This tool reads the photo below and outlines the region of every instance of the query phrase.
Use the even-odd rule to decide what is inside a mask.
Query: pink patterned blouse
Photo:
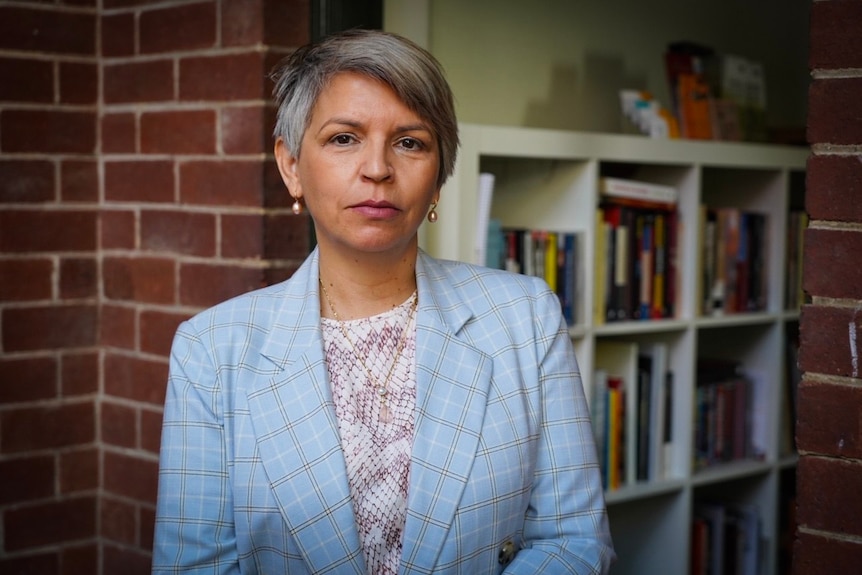
[[[387,575],[397,574],[402,549],[402,537],[406,515],[407,491],[414,424],[415,388],[415,326],[413,310],[415,293],[397,308],[372,317],[341,322],[322,317],[322,328],[325,352],[349,483],[359,533],[369,573]],[[395,358],[402,337],[406,337],[401,353]],[[380,396],[377,388],[382,382],[387,394]],[[369,381],[366,366],[375,380]],[[389,382],[383,382],[392,367]],[[345,340],[342,325],[350,340]]]

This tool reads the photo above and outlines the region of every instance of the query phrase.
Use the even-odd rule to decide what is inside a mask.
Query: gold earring
[[[300,215],[302,212],[302,206],[298,198],[295,197],[292,206],[292,211],[294,215]]]
[[[437,202],[433,202],[427,215],[427,220],[431,223],[435,223],[438,219],[438,215],[436,211]]]

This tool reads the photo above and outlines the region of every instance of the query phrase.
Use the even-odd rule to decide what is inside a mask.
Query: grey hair
[[[335,75],[344,72],[358,73],[382,82],[389,86],[409,108],[430,125],[438,141],[440,164],[438,170],[437,183],[440,187],[453,172],[459,144],[458,128],[454,107],[454,99],[440,63],[428,52],[411,41],[397,35],[380,31],[354,29],[329,36],[318,43],[304,46],[285,58],[274,70],[271,77],[275,83],[273,95],[277,108],[277,114],[274,137],[283,139],[286,147],[294,157],[299,158],[302,139],[311,119],[313,109],[321,93]]]

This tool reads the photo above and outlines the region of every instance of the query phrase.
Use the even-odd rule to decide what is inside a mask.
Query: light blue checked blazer
[[[416,341],[417,394],[407,513],[400,570],[401,574],[605,573],[614,558],[588,414],[578,368],[556,296],[538,279],[459,263],[436,260],[421,252],[417,262],[418,305]],[[365,574],[325,362],[320,324],[316,250],[290,280],[219,304],[180,325],[173,344],[163,429],[153,564],[153,573],[292,574]]]

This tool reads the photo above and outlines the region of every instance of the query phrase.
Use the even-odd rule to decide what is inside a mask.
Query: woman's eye
[[[339,134],[332,138],[332,142],[341,145],[345,145],[350,143],[353,141],[353,137],[348,134]]]
[[[413,138],[405,138],[400,141],[400,146],[408,150],[417,150],[422,149],[423,146],[421,141]]]

